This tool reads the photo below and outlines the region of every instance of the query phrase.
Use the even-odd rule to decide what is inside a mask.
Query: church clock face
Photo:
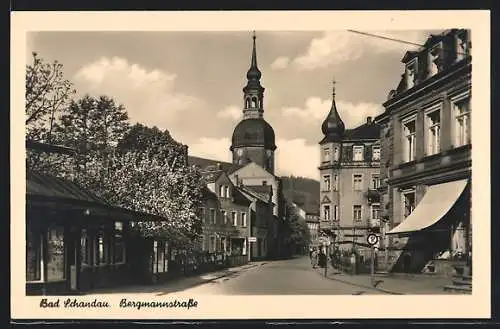
[[[267,150],[266,153],[268,158],[270,158],[272,155],[272,151],[271,150]]]
[[[245,151],[241,148],[237,150],[237,154],[238,156],[242,156],[244,152]]]

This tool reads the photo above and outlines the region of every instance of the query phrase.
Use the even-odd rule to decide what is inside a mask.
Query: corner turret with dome
[[[253,47],[250,67],[247,73],[247,83],[243,90],[243,99],[244,103],[243,114],[243,118],[234,129],[232,137],[232,143],[230,149],[233,155],[233,163],[244,165],[250,162],[254,162],[261,166],[269,172],[274,173],[274,152],[277,148],[275,144],[275,134],[273,129],[269,123],[263,118],[264,109],[263,102],[265,88],[261,86],[260,81],[262,75],[257,65],[256,38],[254,31],[253,36]]]
[[[319,143],[321,144],[329,142],[337,142],[342,140],[343,135],[345,131],[345,127],[344,123],[340,117],[336,107],[335,96],[335,80],[333,81],[332,96],[332,103],[331,108],[327,116],[323,122],[321,127],[322,131],[325,136],[323,140]]]

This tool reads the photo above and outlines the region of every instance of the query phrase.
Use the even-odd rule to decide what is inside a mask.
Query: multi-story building
[[[385,224],[381,244],[385,252],[378,256],[393,271],[415,272],[428,271],[451,273],[458,263],[463,264],[472,248],[470,215],[471,199],[470,181],[471,175],[471,105],[471,45],[470,30],[453,29],[438,35],[431,35],[419,51],[408,51],[403,58],[404,73],[396,90],[391,90],[388,99],[384,104],[385,112],[375,119],[381,126],[381,149],[382,207]]]
[[[380,134],[378,124],[374,123],[371,117],[366,118],[366,123],[354,128],[346,130],[343,122],[337,110],[335,100],[335,89],[333,89],[333,96],[331,109],[322,125],[322,130],[324,137],[320,142],[320,208],[320,230],[333,238],[336,245],[341,249],[353,249],[363,256],[367,245],[366,236],[370,230],[379,227],[379,212],[380,208],[377,190],[379,182],[380,150],[379,138]]]

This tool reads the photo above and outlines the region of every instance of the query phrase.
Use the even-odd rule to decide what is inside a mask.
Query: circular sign
[[[372,245],[372,246],[376,244],[377,243],[379,239],[377,235],[372,233],[367,236],[367,240],[368,244]]]

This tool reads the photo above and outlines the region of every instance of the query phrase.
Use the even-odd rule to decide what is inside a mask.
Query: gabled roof
[[[198,167],[202,170],[211,171],[222,170],[229,174],[243,167],[243,165],[235,164],[228,162],[221,161],[209,159],[193,156],[188,156],[188,165],[194,165]]]
[[[233,190],[232,188],[232,193],[233,201],[234,203],[239,204],[248,205],[253,201],[251,197],[243,192],[239,187],[234,186]]]
[[[202,190],[202,194],[204,199],[208,199],[217,200],[217,195],[206,186],[203,186]]]
[[[201,172],[201,174],[206,183],[213,183],[222,175],[223,171],[221,170],[214,170],[212,171],[205,171]]]
[[[249,197],[253,199],[256,199],[264,203],[268,203],[269,201],[269,200],[266,196],[251,189],[246,186],[239,186],[238,189]]]
[[[272,194],[272,186],[268,185],[246,185],[244,186],[251,190],[262,195],[264,195],[268,196]]]

